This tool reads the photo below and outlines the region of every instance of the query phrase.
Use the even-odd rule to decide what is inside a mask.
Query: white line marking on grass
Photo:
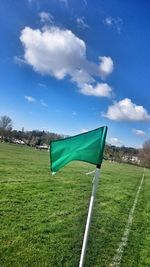
[[[123,234],[122,238],[115,255],[113,258],[112,263],[109,265],[112,267],[112,266],[115,267],[119,267],[121,262],[121,261],[125,246],[127,245],[129,235],[131,228],[132,225],[134,212],[137,204],[140,191],[142,187],[143,182],[145,173],[145,167],[144,170],[139,187],[135,197],[134,202],[129,214],[128,220],[126,225],[125,230]]]
[[[95,170],[91,171],[87,173],[86,174],[86,175],[90,175],[95,173]]]

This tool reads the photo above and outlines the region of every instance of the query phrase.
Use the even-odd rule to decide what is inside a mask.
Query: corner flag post
[[[83,241],[81,254],[80,259],[79,267],[83,267],[84,265],[86,252],[88,239],[90,227],[92,216],[93,209],[95,196],[96,196],[96,193],[99,177],[101,165],[99,163],[96,168],[95,175],[94,177],[92,190],[90,202],[89,207],[87,219],[85,230],[84,237]]]
[[[91,221],[94,202],[97,187],[98,183],[101,165],[103,158],[103,154],[105,143],[106,136],[108,127],[104,126],[99,128],[98,128],[91,131],[74,136],[63,139],[51,141],[50,146],[51,147],[50,152],[50,157],[51,165],[50,165],[52,173],[57,171],[68,163],[73,160],[77,160],[87,162],[96,165],[96,169],[94,177],[91,197],[87,219],[84,236],[81,254],[80,260],[79,267],[83,267],[84,265],[85,257],[90,226]]]

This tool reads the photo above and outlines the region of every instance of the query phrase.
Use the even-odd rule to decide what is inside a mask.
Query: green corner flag
[[[71,161],[76,160],[83,161],[91,163],[95,165],[99,165],[102,163],[103,155],[104,148],[107,131],[107,126],[104,126],[88,132],[74,136],[63,139],[51,141],[50,144],[50,150],[51,170],[52,172],[56,172],[61,168]]]

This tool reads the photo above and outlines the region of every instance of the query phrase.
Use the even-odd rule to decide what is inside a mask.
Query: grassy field
[[[0,211],[1,219],[0,234],[1,238],[0,247],[1,267],[73,267],[77,267],[79,262],[80,254],[92,184],[92,177],[84,174],[94,169],[92,165],[80,162],[74,162],[65,167],[59,172],[55,176],[51,176],[49,169],[49,157],[47,151],[41,151],[31,148],[8,144],[0,144],[0,191],[1,198]],[[101,177],[96,198],[85,265],[85,267],[108,267],[110,264],[123,234],[130,210],[133,204],[136,193],[138,189],[143,171],[140,167],[116,163],[104,162],[102,169]],[[150,192],[150,170],[146,170],[144,183],[141,190],[135,212],[131,231],[129,237],[128,243],[123,255],[121,263],[121,267],[150,267],[150,206],[149,202]]]

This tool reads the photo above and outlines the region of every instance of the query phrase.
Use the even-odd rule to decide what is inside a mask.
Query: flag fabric
[[[58,140],[51,141],[50,144],[50,152],[51,170],[52,172],[56,172],[61,168],[71,161],[76,160],[88,162],[95,165],[99,164],[100,165],[102,163],[103,155],[104,148],[107,131],[107,126],[104,126],[85,133],[70,137]]]

